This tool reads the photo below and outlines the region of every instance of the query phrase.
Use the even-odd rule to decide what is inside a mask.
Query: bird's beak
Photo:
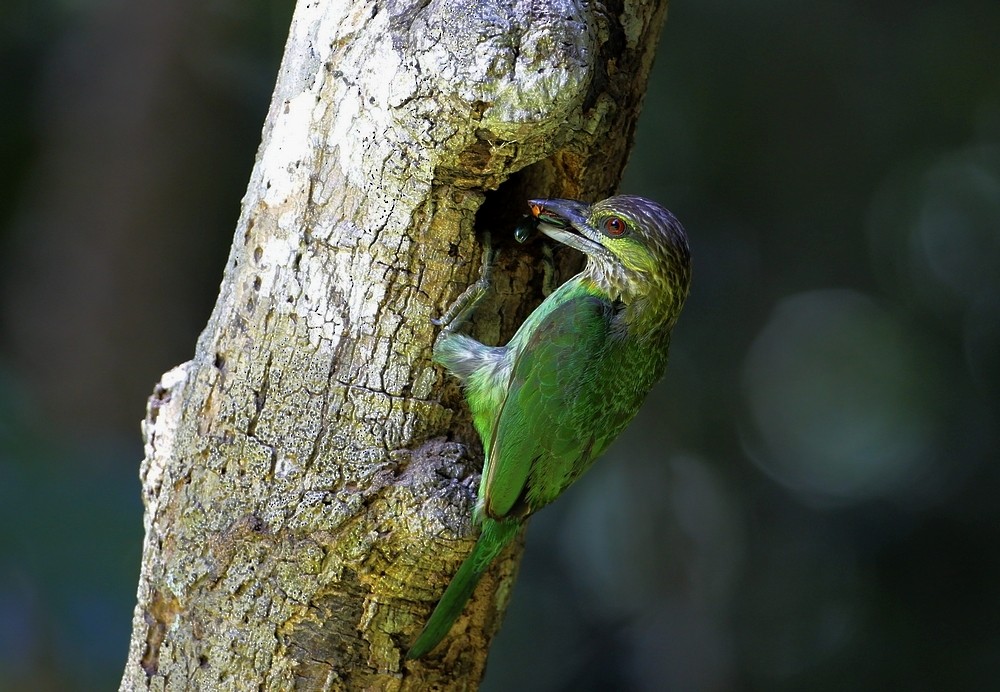
[[[589,205],[579,201],[563,199],[536,199],[528,201],[532,212],[538,220],[538,229],[556,241],[574,248],[590,256],[605,252],[604,247],[596,239],[591,237],[593,231],[588,223]]]

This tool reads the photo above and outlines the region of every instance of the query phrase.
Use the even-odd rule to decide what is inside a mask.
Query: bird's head
[[[530,200],[531,209],[538,222],[538,229],[554,240],[583,252],[588,259],[584,274],[602,291],[625,304],[630,317],[653,328],[673,326],[688,294],[690,281],[690,254],[685,231],[673,214],[654,201],[639,196],[619,195],[591,205],[574,200],[554,199]]]

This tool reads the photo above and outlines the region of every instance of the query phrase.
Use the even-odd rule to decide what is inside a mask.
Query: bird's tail
[[[487,518],[483,524],[483,530],[471,554],[466,558],[448,586],[423,629],[407,653],[407,659],[417,659],[430,651],[442,640],[464,608],[480,578],[490,564],[517,533],[521,523],[516,520],[496,521]]]

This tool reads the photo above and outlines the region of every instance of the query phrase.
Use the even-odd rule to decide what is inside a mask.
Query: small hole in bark
[[[476,231],[487,230],[491,232],[491,240],[496,245],[508,245],[514,239],[514,230],[520,220],[530,212],[527,199],[546,196],[543,191],[532,187],[532,180],[522,171],[511,176],[494,191],[486,193],[485,198],[476,215]]]

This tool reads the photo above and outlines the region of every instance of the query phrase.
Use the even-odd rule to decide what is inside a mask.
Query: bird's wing
[[[594,392],[595,360],[603,355],[608,337],[611,305],[598,297],[585,293],[569,298],[555,307],[543,318],[516,357],[512,367],[510,385],[495,421],[491,447],[480,490],[480,510],[491,518],[501,518],[509,514],[536,510],[554,499],[578,474],[597,450],[584,422],[594,412],[586,410]]]

